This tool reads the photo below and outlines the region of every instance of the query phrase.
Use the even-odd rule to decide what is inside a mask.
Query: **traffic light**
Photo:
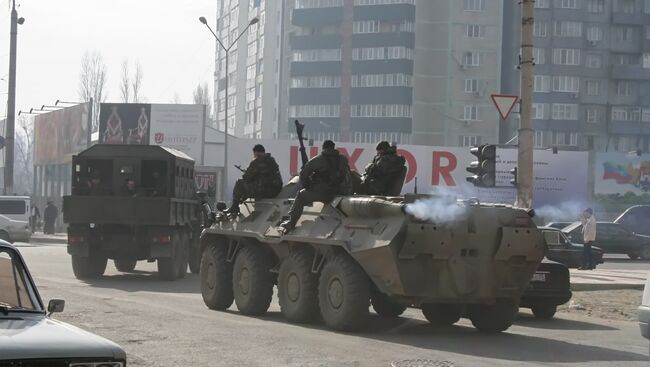
[[[467,169],[468,172],[473,173],[473,176],[467,177],[467,181],[478,187],[494,187],[496,183],[496,146],[494,145],[486,144],[469,149],[471,154],[477,157],[477,161],[471,162]]]
[[[516,167],[512,169],[511,168],[510,173],[515,177],[509,181],[514,186],[516,187],[518,184],[517,167]]]

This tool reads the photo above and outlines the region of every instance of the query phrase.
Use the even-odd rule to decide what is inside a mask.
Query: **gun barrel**
[[[347,197],[342,199],[339,205],[339,209],[349,217],[376,217],[399,216],[404,215],[405,205],[378,198],[366,197]]]

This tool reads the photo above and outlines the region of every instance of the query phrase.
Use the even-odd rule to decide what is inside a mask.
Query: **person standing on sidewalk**
[[[43,234],[55,234],[55,222],[58,215],[58,208],[54,205],[53,201],[48,201],[47,206],[44,211],[44,227]]]
[[[30,212],[30,224],[32,233],[35,233],[37,225],[41,218],[40,210],[39,209],[37,205],[33,204],[31,207]]]
[[[592,255],[592,251],[591,247],[596,239],[596,220],[593,214],[593,210],[591,208],[587,208],[583,213],[581,217],[583,238],[583,247],[582,266],[578,269],[583,270],[593,270],[595,266]]]

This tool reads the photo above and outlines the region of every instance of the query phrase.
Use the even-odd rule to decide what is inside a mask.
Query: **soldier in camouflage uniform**
[[[348,195],[352,193],[352,186],[351,175],[347,158],[339,153],[335,148],[334,142],[330,140],[326,140],[323,144],[321,153],[305,164],[300,173],[300,182],[303,188],[298,193],[289,211],[290,218],[280,224],[281,229],[285,234],[293,229],[303,212],[304,206],[310,205],[314,202],[328,202],[338,195]]]
[[[405,158],[396,154],[396,147],[391,147],[387,141],[381,141],[376,148],[377,154],[371,163],[366,166],[366,171],[362,178],[361,188],[357,194],[370,195],[391,195],[392,190],[400,176],[405,165]]]
[[[239,205],[245,200],[249,198],[259,199],[272,198],[279,194],[283,185],[279,167],[275,160],[270,153],[265,153],[265,149],[261,144],[256,144],[253,149],[254,158],[245,171],[241,179],[237,180],[233,190],[233,201],[231,206],[227,211],[230,213],[239,213]]]

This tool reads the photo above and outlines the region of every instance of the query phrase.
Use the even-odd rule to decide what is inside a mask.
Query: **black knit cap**
[[[253,152],[256,152],[265,153],[265,149],[263,145],[259,144],[256,144],[253,148]]]
[[[334,149],[335,147],[335,143],[331,140],[326,140],[323,142],[322,149]]]
[[[390,145],[388,141],[382,141],[378,143],[376,147],[376,150],[389,150],[391,146]]]

